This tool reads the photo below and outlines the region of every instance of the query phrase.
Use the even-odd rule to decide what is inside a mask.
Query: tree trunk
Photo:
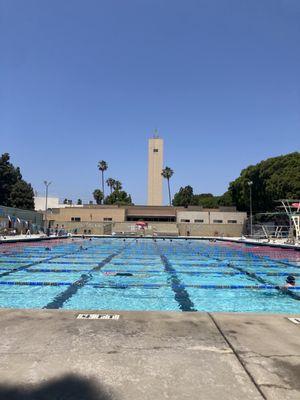
[[[170,184],[169,179],[167,179],[168,183],[168,187],[169,197],[169,204],[171,207],[172,203],[171,205],[171,199]]]
[[[102,169],[101,173],[102,171],[102,191],[103,195],[102,204],[104,204],[104,199],[105,195],[104,194],[104,172]]]

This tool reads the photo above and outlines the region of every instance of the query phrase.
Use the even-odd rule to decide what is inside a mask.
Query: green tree
[[[161,175],[166,179],[167,179],[168,188],[169,200],[169,204],[171,207],[172,203],[171,199],[170,182],[170,178],[173,176],[174,172],[172,169],[166,166],[162,171]]]
[[[10,161],[10,157],[8,153],[4,153],[0,158],[0,204],[6,206],[17,207],[25,209],[34,209],[34,194],[31,185],[24,181],[19,168],[14,166]]]
[[[93,195],[93,196],[95,200],[98,205],[102,204],[102,202],[104,198],[103,192],[101,190],[98,189],[94,190]]]
[[[116,180],[117,181],[114,181],[113,187],[114,191],[120,191],[122,188],[122,183],[120,181]]]
[[[220,197],[218,196],[214,196],[213,194],[209,193],[201,193],[203,194],[194,195],[193,198],[192,204],[195,205],[201,206],[205,208],[218,208],[219,204],[219,201]]]
[[[32,186],[23,180],[18,180],[15,185],[13,185],[10,195],[10,206],[23,209],[32,210],[34,209],[34,192]]]
[[[194,194],[191,186],[187,186],[183,188],[181,187],[178,193],[175,194],[173,201],[173,206],[184,206],[186,207],[190,205],[196,206],[200,206],[204,208],[217,208],[220,206],[229,206],[233,205],[231,196],[229,192],[227,192],[221,196],[214,196],[213,194],[209,193]]]
[[[112,178],[108,178],[106,181],[107,186],[110,188],[110,194],[112,193],[114,185],[116,181]]]
[[[77,205],[82,205],[82,200],[80,199],[77,200]]]
[[[109,204],[128,205],[132,205],[132,201],[131,196],[127,194],[127,192],[120,190],[122,191],[115,191],[110,195],[105,198],[105,204]]]
[[[300,152],[296,152],[285,155],[267,159],[253,166],[252,165],[241,171],[240,176],[234,181],[229,184],[229,194],[232,198],[232,200],[239,210],[249,210],[249,200],[250,192],[248,182],[252,180],[252,195],[253,211],[258,212],[273,211],[277,205],[275,201],[282,198],[297,199],[300,197]]]
[[[219,200],[218,202],[219,206],[232,206],[234,205],[232,197],[230,192],[228,191],[221,196],[219,196]]]
[[[106,161],[102,160],[98,162],[98,168],[101,172],[102,178],[102,187],[103,199],[105,195],[104,186],[104,170],[105,172],[108,168],[108,165]]]
[[[182,206],[187,207],[187,206],[192,204],[193,202],[193,188],[189,185],[185,187],[181,187],[178,192],[174,195],[173,202],[173,206]]]

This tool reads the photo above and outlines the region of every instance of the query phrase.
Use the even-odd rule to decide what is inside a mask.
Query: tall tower
[[[161,206],[163,203],[163,178],[161,174],[163,167],[163,139],[159,138],[158,135],[154,135],[154,137],[149,139],[148,146],[148,199],[147,204],[154,206]]]

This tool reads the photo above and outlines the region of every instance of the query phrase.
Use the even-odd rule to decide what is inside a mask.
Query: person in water
[[[293,287],[296,285],[295,277],[292,275],[288,275],[288,277],[286,279],[286,283],[284,287],[286,288]]]

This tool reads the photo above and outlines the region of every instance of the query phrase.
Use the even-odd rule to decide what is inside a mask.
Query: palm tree
[[[120,191],[122,188],[122,184],[121,182],[116,180],[114,183],[113,188],[115,191]]]
[[[172,205],[171,200],[170,183],[169,181],[172,176],[173,176],[174,172],[172,169],[166,166],[162,171],[161,175],[166,179],[167,179],[168,187],[169,198],[169,202],[170,206]]]
[[[109,186],[110,190],[110,195],[112,192],[113,188],[116,181],[112,178],[108,178],[106,181],[106,184]]]
[[[102,202],[104,198],[103,192],[101,190],[97,189],[95,191],[94,189],[93,196],[96,202],[96,204],[100,205]]]
[[[102,160],[98,162],[98,168],[101,172],[102,174],[102,186],[103,200],[105,196],[104,187],[104,170],[105,172],[108,168],[108,163],[107,165],[106,161]]]

